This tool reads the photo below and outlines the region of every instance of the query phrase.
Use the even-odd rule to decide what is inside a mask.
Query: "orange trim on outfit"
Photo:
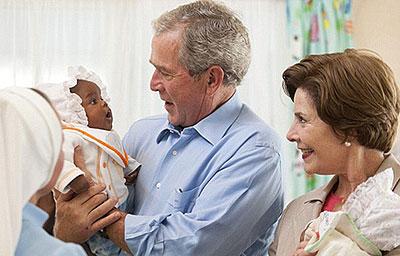
[[[125,165],[126,167],[128,164],[128,159],[127,154],[124,149],[124,155],[120,154],[122,153],[120,152],[112,146],[97,138],[90,134],[85,131],[78,128],[72,127],[65,127],[62,129],[77,131],[94,140],[97,142],[113,151],[121,158]]]
[[[104,179],[102,173],[100,171],[100,163],[101,149],[99,146],[98,148],[96,162],[96,176],[97,176],[96,178],[102,183],[104,183]]]

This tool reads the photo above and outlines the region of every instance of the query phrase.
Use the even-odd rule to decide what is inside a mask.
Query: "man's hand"
[[[54,230],[55,237],[67,242],[82,243],[89,239],[94,233],[118,220],[122,215],[118,212],[114,212],[104,217],[102,217],[112,210],[117,202],[116,198],[108,199],[106,194],[102,191],[106,188],[101,184],[91,186],[88,190],[79,194],[71,199],[69,194],[60,194],[56,200],[56,220]]]
[[[96,184],[92,177],[91,173],[90,172],[87,168],[84,159],[84,153],[81,147],[80,146],[76,146],[74,150],[74,163],[81,171],[85,173],[84,177],[86,182],[87,182],[89,187],[95,184]]]
[[[122,217],[118,220],[112,224],[106,227],[105,230],[109,238],[119,247],[125,251],[131,254],[131,253],[127,244],[125,240],[125,230],[124,232],[125,226],[125,218],[128,214],[117,209],[116,209],[112,211],[118,212],[120,213]]]
[[[139,173],[140,167],[138,169],[134,171],[129,174],[124,176],[125,180],[125,185],[130,185],[135,184]]]
[[[106,216],[105,215],[112,210],[117,202],[117,199],[108,199],[107,195],[104,191],[106,185],[100,184],[95,184],[91,177],[90,173],[87,169],[84,161],[83,152],[79,146],[75,148],[74,155],[74,164],[83,171],[90,187],[85,191],[77,195],[72,191],[66,194],[61,194],[55,190],[56,208],[56,220],[54,228],[54,235],[58,238],[64,241],[69,242],[81,243],[89,239],[94,233],[118,220],[122,215],[118,212],[113,212]]]

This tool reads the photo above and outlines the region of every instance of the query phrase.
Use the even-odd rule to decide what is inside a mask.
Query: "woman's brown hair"
[[[400,91],[394,79],[393,73],[389,66],[382,61],[378,55],[371,51],[365,50],[348,49],[341,53],[337,53],[308,56],[296,64],[283,71],[283,87],[287,95],[293,100],[297,88],[303,88],[311,97],[320,118],[326,123],[331,126],[336,134],[344,140],[354,136],[361,145],[385,152],[390,151],[396,136],[400,106]]]

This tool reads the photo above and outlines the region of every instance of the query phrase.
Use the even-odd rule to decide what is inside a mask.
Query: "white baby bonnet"
[[[44,92],[49,97],[60,116],[61,120],[67,123],[78,124],[88,126],[88,120],[84,109],[81,105],[82,101],[78,95],[70,92],[70,88],[74,87],[77,83],[77,80],[84,80],[95,83],[100,89],[102,98],[109,104],[110,99],[106,90],[106,87],[103,83],[98,75],[93,72],[88,70],[82,66],[73,66],[68,68],[68,79],[61,83],[48,83],[38,84],[36,88]]]
[[[377,246],[380,250],[389,251],[400,245],[400,196],[393,192],[391,188],[392,186],[394,177],[393,170],[390,168],[370,178],[365,182],[359,185],[350,195],[341,209],[349,214],[363,235],[364,235]]]

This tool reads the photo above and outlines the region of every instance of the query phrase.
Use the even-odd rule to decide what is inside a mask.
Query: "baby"
[[[311,253],[316,252],[318,256],[343,255],[365,256],[372,255],[378,256],[382,255],[381,251],[390,251],[400,245],[400,196],[394,193],[391,189],[394,177],[393,170],[390,168],[370,178],[359,186],[351,193],[343,206],[341,211],[335,212],[322,212],[318,218],[311,221],[307,226],[305,233],[305,238],[309,241],[304,251]]]
[[[125,202],[128,196],[128,189],[125,184],[132,184],[137,176],[140,164],[125,153],[120,138],[116,132],[112,130],[113,117],[112,112],[108,104],[109,100],[105,87],[100,79],[95,73],[87,71],[83,66],[68,68],[69,79],[61,84],[38,84],[38,89],[46,93],[59,113],[63,123],[64,141],[63,148],[65,156],[64,166],[55,188],[61,192],[66,193],[71,190],[77,194],[89,189],[89,180],[106,185],[108,196],[118,198],[117,208],[125,211]],[[100,233],[89,239],[89,245],[93,253],[97,255],[111,255],[118,254],[119,249],[109,240],[102,238]],[[74,163],[74,150],[76,146],[81,146],[87,170],[80,170]]]

